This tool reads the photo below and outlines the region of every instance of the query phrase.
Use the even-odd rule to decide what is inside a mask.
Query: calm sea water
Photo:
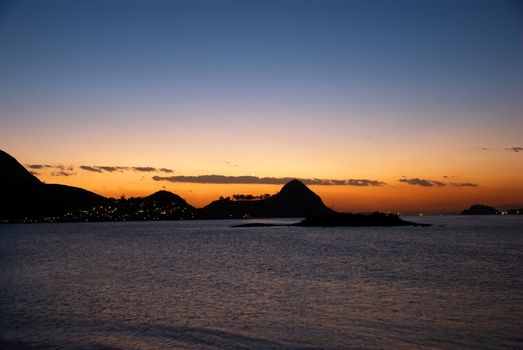
[[[523,348],[523,217],[453,217],[411,218],[436,225],[428,228],[407,227],[391,228],[314,228],[294,227],[230,228],[231,221],[0,225],[0,349],[159,349],[172,348],[195,349],[286,349],[415,348]]]

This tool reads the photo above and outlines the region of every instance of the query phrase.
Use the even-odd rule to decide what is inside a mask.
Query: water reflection
[[[34,225],[2,225],[0,235],[0,336],[2,348],[141,349],[174,348],[239,348],[296,349],[309,348],[342,349],[352,348],[521,347],[523,275],[520,268],[523,255],[521,235],[523,223],[514,218],[510,221],[468,222],[462,218],[445,218],[431,228],[314,228],[281,227],[230,229],[228,221]]]

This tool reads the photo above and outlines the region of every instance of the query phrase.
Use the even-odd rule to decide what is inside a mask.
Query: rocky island
[[[462,211],[460,215],[496,215],[500,214],[498,210],[492,207],[485,205],[480,204],[476,204],[474,205],[473,205],[469,208]]]
[[[329,214],[317,216],[309,216],[297,223],[283,225],[268,223],[248,223],[231,226],[234,227],[259,227],[282,226],[293,226],[316,227],[353,227],[376,226],[411,226],[428,227],[432,224],[417,223],[404,220],[397,215],[378,212],[368,214],[360,213],[343,213],[333,212]]]

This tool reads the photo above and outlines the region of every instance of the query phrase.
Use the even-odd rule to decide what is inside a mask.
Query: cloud
[[[97,166],[96,168],[107,172],[111,172],[120,171],[120,172],[126,169],[126,167],[112,166]]]
[[[511,152],[520,153],[518,152],[523,152],[523,147],[517,146],[513,147],[508,147],[503,149],[503,150]],[[484,147],[480,149],[483,151],[498,150],[499,152],[500,148],[490,148]]]
[[[196,183],[219,184],[268,184],[281,185],[295,179],[300,181],[307,185],[337,185],[360,186],[381,186],[386,183],[377,180],[357,179],[340,180],[326,179],[310,179],[286,177],[279,178],[275,177],[240,176],[209,175],[187,176],[180,175],[178,176],[154,176],[151,178],[155,181],[163,181],[185,183]]]
[[[467,182],[463,183],[450,183],[450,185],[457,187],[478,187],[478,184],[471,183]]]
[[[41,164],[28,164],[25,166],[31,169],[41,169],[45,168],[45,165]]]
[[[112,173],[115,172],[131,171],[142,172],[155,172],[172,173],[173,170],[166,168],[142,167],[135,167],[113,166],[95,166],[83,165],[79,168],[86,171],[101,173],[106,172]],[[71,171],[72,169],[67,168]]]
[[[101,173],[102,171],[103,170],[98,167],[95,167],[91,166],[81,165],[80,168],[81,169],[86,171],[95,172]]]
[[[132,167],[133,170],[140,172],[157,172],[159,171],[155,168],[151,167]]]
[[[438,187],[445,186],[446,184],[442,182],[434,180],[415,178],[408,178],[404,179],[400,179],[399,181],[411,185],[416,185],[424,187],[431,187],[435,186]]]
[[[359,179],[352,179],[348,180],[348,185],[355,186],[380,186],[385,185],[385,183],[380,181],[375,180]]]
[[[26,164],[26,167],[30,169],[39,170],[47,168],[54,169],[64,170],[67,168],[63,165],[57,165],[39,164]],[[71,165],[71,167],[68,168],[68,170],[73,170]]]
[[[71,176],[76,174],[74,173],[63,170],[59,170],[61,171],[56,171],[51,173],[51,176]]]
[[[30,170],[29,173],[34,176],[37,176],[41,174],[35,171]]]
[[[111,172],[109,173],[116,172],[121,172],[129,169],[128,167],[112,166],[91,166],[83,165],[79,167],[83,170],[100,173],[105,171],[106,172]]]

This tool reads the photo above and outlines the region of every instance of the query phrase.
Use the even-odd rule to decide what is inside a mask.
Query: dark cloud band
[[[86,171],[101,173],[104,172],[108,172],[110,173],[115,172],[132,171],[141,172],[172,173],[173,170],[165,168],[143,167],[133,167],[111,166],[93,166],[83,165],[79,168]]]
[[[435,180],[416,178],[404,178],[399,180],[399,182],[405,183],[411,185],[416,185],[424,187],[440,187],[448,185],[456,187],[478,187],[478,184],[468,182],[458,183],[455,182],[447,183]],[[449,176],[445,176],[445,178],[449,178]]]
[[[26,167],[30,169],[36,170],[49,169],[57,169],[63,171],[67,169],[68,170],[73,170],[73,167],[71,166],[67,167],[63,165],[58,165],[38,164],[26,164]]]
[[[81,169],[86,171],[95,172],[101,173],[103,170],[98,167],[87,166],[85,165],[81,165],[80,168]]]
[[[435,186],[438,187],[445,186],[446,184],[442,182],[434,180],[425,179],[417,178],[404,178],[406,179],[401,179],[398,181],[411,185],[416,185],[424,187],[431,187]]]
[[[179,175],[181,176],[153,176],[152,179],[156,181],[164,181],[182,183],[195,183],[218,184],[268,184],[281,185],[295,179],[299,180],[307,185],[337,185],[360,186],[381,186],[386,184],[378,180],[358,179],[339,180],[327,179],[310,179],[286,177],[279,178],[275,177],[240,176],[209,175],[189,176]]]
[[[467,182],[463,183],[450,183],[450,185],[457,187],[478,187],[478,184],[471,183]]]

